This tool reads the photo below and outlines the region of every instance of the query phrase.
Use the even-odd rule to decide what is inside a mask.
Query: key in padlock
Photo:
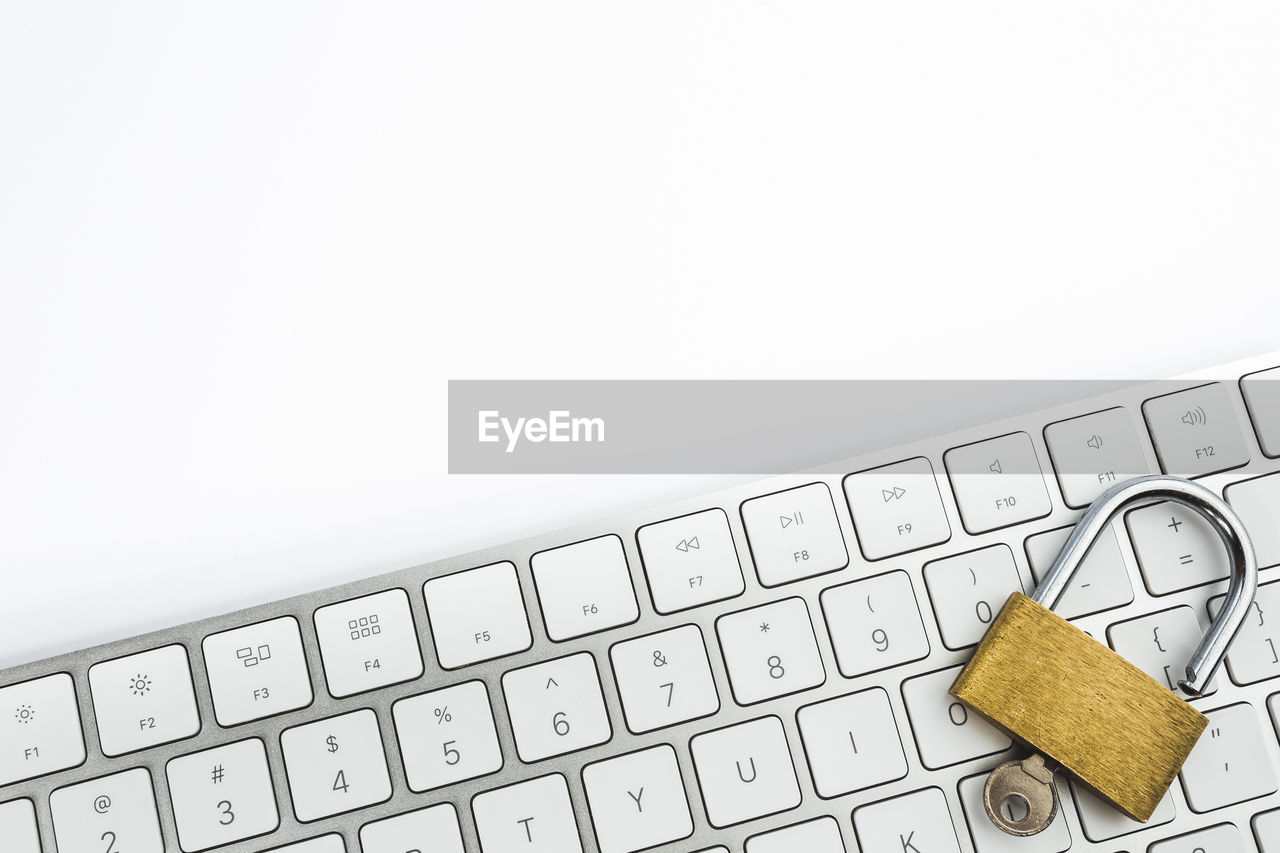
[[[1067,771],[1129,817],[1146,823],[1166,792],[1207,725],[1207,718],[1169,689],[1052,611],[1093,542],[1119,512],[1137,502],[1167,500],[1187,506],[1207,519],[1232,554],[1230,583],[1223,609],[1191,657],[1179,686],[1190,697],[1201,696],[1246,617],[1257,588],[1257,565],[1253,546],[1240,518],[1221,498],[1203,486],[1180,478],[1156,475],[1128,480],[1105,491],[1082,516],[1054,564],[1030,597],[1014,591],[950,689],[951,695],[1061,769]],[[994,823],[1012,833],[994,812],[1002,803],[986,802]],[[1052,814],[1040,826],[1023,827],[1016,834],[1032,834],[1052,821]]]

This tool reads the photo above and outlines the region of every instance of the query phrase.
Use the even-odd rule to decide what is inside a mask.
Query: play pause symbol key
[[[844,568],[848,563],[848,555],[829,489],[825,483],[814,483],[743,502],[742,515],[758,576],[764,586],[774,586]]]

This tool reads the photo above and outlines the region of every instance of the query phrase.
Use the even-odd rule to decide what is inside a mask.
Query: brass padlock
[[[1166,687],[1052,611],[1093,542],[1119,512],[1137,502],[1165,500],[1188,506],[1209,521],[1231,553],[1230,583],[1224,607],[1189,660],[1180,689],[1193,698],[1202,694],[1244,621],[1257,589],[1257,566],[1253,546],[1238,515],[1221,498],[1203,486],[1179,478],[1156,475],[1128,480],[1105,491],[1082,516],[1050,570],[1030,597],[1016,591],[1010,596],[949,692],[999,728],[1071,774],[1132,819],[1147,822],[1207,726],[1207,718]],[[1056,789],[1042,759],[1006,763],[989,779],[985,790],[987,811],[997,826],[1014,835],[1028,835],[1047,827],[1057,810]],[[992,802],[993,789],[1023,804],[1053,796],[1051,811],[1041,800],[1020,820],[1000,813],[1001,802]],[[1024,791],[1009,783],[1010,772],[1031,786]],[[1023,774],[1020,765],[1032,767]]]

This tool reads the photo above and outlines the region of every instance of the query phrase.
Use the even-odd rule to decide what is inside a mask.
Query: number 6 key
[[[608,741],[613,733],[605,707],[594,659],[590,653],[584,652],[511,671],[501,679],[519,757],[527,763],[571,752]]]

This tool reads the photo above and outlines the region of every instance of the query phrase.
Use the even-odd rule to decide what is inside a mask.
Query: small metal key
[[[995,825],[1014,834],[1030,834],[1048,824],[1056,805],[1052,791],[1052,772],[1063,769],[1131,819],[1148,822],[1208,724],[1208,718],[1158,681],[1053,611],[1092,544],[1118,514],[1135,503],[1162,499],[1192,508],[1212,525],[1231,554],[1231,575],[1225,605],[1192,655],[1177,686],[1189,698],[1201,697],[1254,602],[1258,579],[1257,559],[1243,521],[1225,501],[1205,486],[1175,477],[1144,476],[1112,486],[1097,498],[1077,523],[1057,560],[1030,597],[1014,590],[948,692],[1033,751],[1033,758],[998,768],[985,797],[986,809]],[[1003,809],[1006,799],[1012,807],[1024,799],[1031,814],[1016,821]]]
[[[983,803],[988,816],[997,827],[1009,834],[1017,836],[1030,836],[1045,830],[1052,822],[1059,811],[1059,801],[1054,780],[1054,770],[1049,768],[1043,755],[1035,753],[1025,759],[1008,761],[996,768],[989,776],[983,788]],[[1019,818],[1013,817],[1024,810],[1025,814]]]

